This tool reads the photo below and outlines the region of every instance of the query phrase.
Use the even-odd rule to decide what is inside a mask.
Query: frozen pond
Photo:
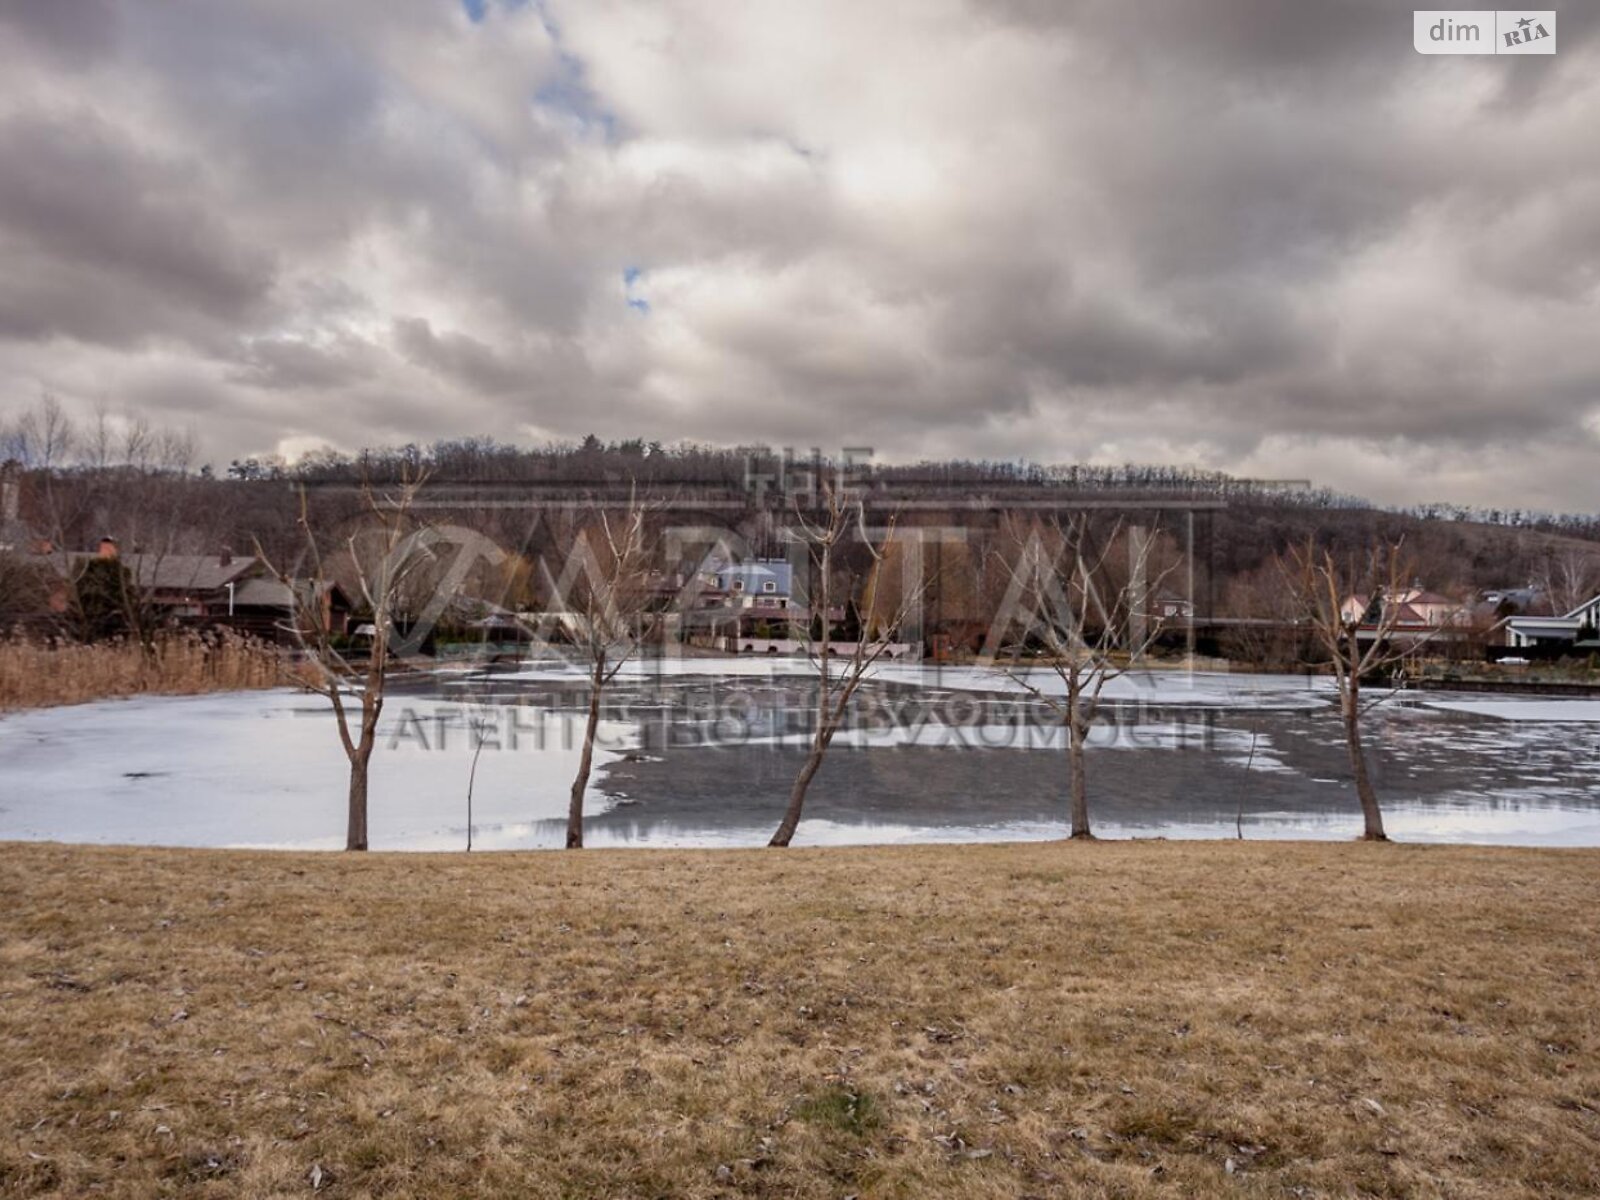
[[[188,698],[145,698],[18,714],[0,720],[0,839],[214,846],[337,848],[343,844],[345,765],[326,703],[312,695],[280,690]],[[1109,836],[1349,838],[1361,828],[1328,681],[1302,677],[1148,672],[1115,681],[1089,755],[1091,810],[1098,833]],[[1067,774],[1059,727],[1024,685],[983,670],[887,665],[874,676],[813,786],[796,844],[1037,839],[1063,834]],[[632,664],[613,687],[588,800],[589,844],[680,846],[762,845],[775,826],[806,742],[809,705],[804,662],[755,658]],[[476,849],[560,846],[587,694],[577,672],[555,663],[488,671],[452,670],[395,686],[371,771],[371,843],[375,849],[461,849],[466,843],[468,778],[476,759],[472,819]],[[1400,840],[1600,846],[1600,701],[1403,693],[1372,712],[1368,738],[1389,832]],[[1054,676],[1034,675],[1027,682],[1048,691]]]

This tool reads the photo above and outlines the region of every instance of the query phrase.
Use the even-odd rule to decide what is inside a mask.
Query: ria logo
[[[1555,49],[1552,35],[1544,24],[1539,22],[1536,17],[1524,15],[1515,21],[1516,28],[1501,33],[1503,47],[1528,47],[1532,42],[1548,38],[1551,39],[1551,50]],[[1549,15],[1550,25],[1554,24],[1553,13],[1537,15],[1540,16]]]
[[[1414,15],[1414,47],[1421,54],[1483,55],[1494,54],[1554,54],[1556,49],[1556,14],[1554,10],[1415,10]]]

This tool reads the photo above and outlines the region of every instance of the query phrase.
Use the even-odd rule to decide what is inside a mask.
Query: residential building
[[[1387,624],[1390,638],[1411,641],[1460,638],[1470,632],[1474,625],[1472,606],[1416,585],[1387,597],[1356,594],[1346,597],[1341,606],[1341,617],[1345,622],[1359,621],[1356,638],[1370,640],[1375,637],[1381,624]]]
[[[1501,627],[1505,634],[1504,645],[1517,649],[1543,651],[1548,654],[1558,654],[1569,651],[1586,652],[1600,651],[1600,594],[1562,616],[1539,616],[1517,615],[1506,618]]]
[[[237,555],[226,549],[213,555],[136,552],[123,555],[115,538],[102,537],[95,551],[48,555],[59,580],[51,606],[61,613],[69,609],[68,585],[92,560],[114,559],[126,568],[131,601],[161,624],[192,625],[225,625],[268,640],[285,640],[295,607],[290,586],[274,576],[264,561],[255,555]],[[337,583],[324,584],[319,596],[324,618],[335,633],[346,632],[352,604]],[[312,583],[298,583],[303,598],[311,596]]]
[[[768,559],[736,563],[712,559],[702,566],[699,577],[709,592],[722,598],[724,608],[763,610],[770,616],[788,609],[792,593],[793,566],[787,559]]]

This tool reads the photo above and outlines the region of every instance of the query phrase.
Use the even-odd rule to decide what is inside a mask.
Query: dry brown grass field
[[[11,845],[0,848],[0,1188],[3,1196],[1050,1197],[1568,1197],[1600,1194],[1600,853],[1405,846],[1143,842],[839,850],[334,856]]]

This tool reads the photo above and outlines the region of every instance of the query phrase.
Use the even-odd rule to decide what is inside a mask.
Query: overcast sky
[[[228,0],[2,0],[0,26],[0,404],[22,405],[48,389],[84,412],[98,404],[194,428],[209,459],[485,433],[516,442],[582,436],[876,449],[892,459],[953,456],[1200,464],[1254,477],[1307,478],[1390,502],[1434,500],[1600,509],[1600,61],[1592,4],[1562,9],[1555,57],[1421,57],[1412,49],[1411,8],[1376,0],[738,0]]]

